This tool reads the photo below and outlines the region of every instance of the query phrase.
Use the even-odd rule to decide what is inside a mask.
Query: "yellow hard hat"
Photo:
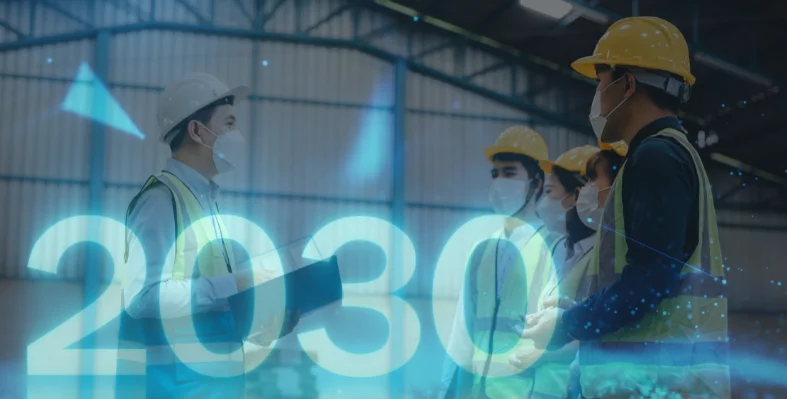
[[[612,25],[597,43],[593,55],[581,58],[571,64],[572,68],[582,75],[592,78],[597,78],[595,65],[628,66],[664,71],[683,77],[685,82],[692,86],[697,79],[691,74],[690,67],[689,49],[685,39],[681,32],[670,22],[656,17],[632,17],[619,20]]]
[[[484,152],[489,161],[492,162],[495,155],[502,153],[513,153],[527,156],[537,161],[546,160],[549,158],[547,145],[542,136],[538,133],[530,128],[522,126],[512,126],[500,134],[494,145],[485,149]]]
[[[559,156],[555,161],[545,160],[538,162],[545,173],[552,173],[553,167],[557,166],[570,172],[580,173],[580,175],[585,176],[587,162],[592,156],[601,150],[597,147],[588,145],[584,146],[578,147],[569,150]]]
[[[626,157],[628,149],[626,142],[621,140],[622,141],[615,142],[610,144],[599,141],[598,143],[601,150],[611,150],[613,151],[622,157]]]

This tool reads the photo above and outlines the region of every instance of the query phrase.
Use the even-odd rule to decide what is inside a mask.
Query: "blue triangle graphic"
[[[104,85],[94,74],[85,61],[80,66],[77,76],[61,106],[62,110],[74,113],[135,136],[141,139],[145,139],[144,135],[136,126],[131,119],[110,93]]]

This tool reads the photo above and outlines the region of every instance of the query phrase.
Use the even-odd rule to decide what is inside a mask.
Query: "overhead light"
[[[569,2],[562,0],[520,0],[520,5],[527,8],[557,19],[562,18],[572,11],[573,7]]]
[[[743,79],[765,86],[773,86],[773,81],[759,74],[747,70],[741,67],[720,59],[716,57],[703,52],[696,52],[694,55],[694,59],[699,62],[706,65],[726,72]]]
[[[610,20],[610,16],[607,14],[575,0],[571,0],[570,3],[579,14],[583,17],[598,24],[605,25],[609,24]]]

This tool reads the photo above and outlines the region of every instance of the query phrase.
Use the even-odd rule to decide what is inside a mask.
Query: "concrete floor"
[[[0,333],[0,398],[25,398],[26,380],[26,349],[28,345],[68,319],[82,309],[82,287],[76,283],[45,281],[5,281],[0,281],[0,313],[1,326]],[[787,318],[778,314],[737,313],[729,316],[732,347],[731,362],[734,379],[733,386],[734,398],[749,399],[774,399],[787,398]],[[451,301],[439,301],[436,305],[439,315],[433,318],[432,304],[426,299],[409,300],[421,324],[421,337],[406,335],[403,344],[418,346],[416,354],[403,368],[393,374],[394,383],[403,384],[407,392],[422,391],[436,385],[443,354],[439,340],[434,332],[434,322],[445,323],[454,306]],[[358,324],[351,319],[338,320],[336,327],[330,330],[331,338],[352,353],[364,353],[380,347],[385,341],[387,326],[384,318],[360,312]],[[392,379],[388,376],[358,379],[352,379],[314,368],[322,398],[387,398]],[[363,298],[364,303],[388,309],[391,302],[384,298]],[[297,380],[279,371],[279,385],[287,385]],[[358,330],[370,337],[358,340]],[[292,341],[282,343],[286,350],[287,345],[298,346]],[[330,351],[317,356],[336,356]],[[70,398],[61,394],[58,398]]]

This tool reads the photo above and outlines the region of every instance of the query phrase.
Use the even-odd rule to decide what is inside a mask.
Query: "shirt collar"
[[[171,158],[167,161],[166,170],[177,177],[196,195],[209,195],[213,197],[217,196],[219,191],[219,186],[211,180],[209,180],[188,165]]]
[[[518,245],[522,245],[527,242],[534,236],[543,225],[543,221],[538,220],[534,221],[528,225],[528,223],[524,223],[513,230],[509,239],[512,242]]]
[[[583,255],[590,250],[593,246],[595,242],[596,235],[593,234],[585,238],[574,244],[574,254],[576,255],[578,254]]]
[[[665,129],[669,128],[681,131],[683,130],[680,120],[674,117],[667,116],[657,119],[644,126],[635,136],[629,145],[627,157],[630,157],[636,150],[643,140],[656,134]]]

